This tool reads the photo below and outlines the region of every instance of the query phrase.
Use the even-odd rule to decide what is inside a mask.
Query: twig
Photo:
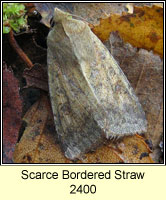
[[[28,68],[32,68],[33,67],[33,63],[31,61],[28,57],[20,47],[15,39],[14,34],[13,36],[13,32],[12,29],[9,33],[9,40],[10,44],[14,49],[20,57],[28,67]]]

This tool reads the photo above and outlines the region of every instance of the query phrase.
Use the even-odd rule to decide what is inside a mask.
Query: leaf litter
[[[19,93],[19,83],[17,79],[15,77],[11,68],[7,67],[6,63],[3,63],[3,162],[6,163],[13,163],[12,158],[16,143],[17,143],[19,130],[22,122],[22,109],[23,103]]]

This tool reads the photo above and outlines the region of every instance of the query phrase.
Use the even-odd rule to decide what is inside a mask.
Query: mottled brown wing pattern
[[[146,131],[146,123],[145,114],[130,84],[122,71],[114,59],[106,48],[102,43],[91,31],[87,24],[82,21],[69,18],[68,14],[56,8],[55,11],[55,25],[48,35],[48,64],[49,86],[51,101],[56,129],[61,145],[65,153],[65,156],[71,159],[79,158],[85,153],[91,150],[93,150],[102,143],[104,139],[103,134],[107,138],[120,137],[122,136]]]

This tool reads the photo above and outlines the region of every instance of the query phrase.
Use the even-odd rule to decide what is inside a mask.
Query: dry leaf
[[[39,12],[42,16],[41,22],[50,28],[50,22],[53,16],[53,11],[55,7],[62,9],[80,17],[87,21],[92,25],[92,29],[97,36],[103,41],[108,40],[109,36],[112,31],[118,31],[125,42],[129,42],[131,44],[136,47],[143,48],[148,50],[152,50],[158,54],[162,57],[163,55],[163,8],[161,4],[149,3],[135,3],[131,4],[125,3],[57,3],[35,3],[34,6]]]
[[[21,125],[22,103],[22,99],[20,98],[19,91],[19,85],[18,81],[14,76],[12,70],[7,68],[6,64],[4,64],[3,67],[3,162],[6,163],[12,163],[12,159],[15,146],[16,142],[17,142],[19,130]]]
[[[151,157],[149,155],[151,152],[151,150],[145,142],[143,137],[139,136],[140,135],[137,135],[133,136],[129,136],[124,138],[122,142],[119,142],[117,146],[118,146],[122,153],[120,155],[123,160],[125,160],[126,163],[153,163],[153,161]]]
[[[13,159],[15,163],[63,163],[67,162],[67,159],[62,154],[59,146],[56,142],[56,137],[52,115],[52,114],[48,99],[48,98],[44,96],[38,101],[28,110],[23,119],[27,124],[27,126],[22,137],[20,141],[16,146]]]
[[[23,88],[33,87],[41,89],[45,91],[48,91],[48,80],[47,71],[43,66],[39,64],[35,64],[32,69],[25,68],[24,71],[23,76],[26,80],[26,87]]]
[[[88,22],[93,25],[96,25],[100,23],[100,19],[103,18],[107,18],[112,14],[117,14],[122,15],[123,12],[132,13],[134,5],[138,6],[142,6],[142,7],[147,5],[150,6],[154,5],[154,3],[105,3],[101,2],[103,3],[24,3],[29,12],[33,13],[34,10],[37,10],[40,14],[42,16],[41,23],[50,28],[50,23],[54,13],[54,8],[56,7],[70,13],[75,16],[77,16]]]
[[[103,19],[100,20],[100,24],[96,26],[93,27],[92,30],[102,41],[108,40],[109,36],[112,31],[118,31],[120,35],[120,37],[125,41],[123,42],[128,42],[132,45],[136,47],[143,48],[148,50],[152,50],[156,53],[160,55],[162,58],[163,54],[163,8],[154,5],[151,7],[146,7],[148,6],[140,7],[134,7],[134,11],[133,14],[129,14],[123,13],[123,15],[122,16],[114,14],[107,18]]]
[[[107,43],[107,45],[114,57],[119,62],[120,66],[130,82],[136,93],[146,114],[146,116],[148,123],[148,129],[146,135],[147,138],[152,140],[155,149],[157,148],[163,134],[163,62],[159,56],[155,55],[151,52],[141,49],[138,52],[137,48],[132,47],[130,44],[125,44],[122,40],[117,33],[112,33],[110,39],[111,45]],[[157,162],[157,157],[155,155],[156,159]]]
[[[74,163],[67,159],[66,159],[60,148],[59,144],[57,142],[56,134],[54,129],[54,125],[53,118],[47,97],[43,97],[37,102],[28,110],[23,119],[27,122],[27,126],[22,137],[20,141],[16,146],[13,159],[15,163]],[[74,161],[77,163],[126,163],[130,162],[139,163],[154,163],[149,155],[150,151],[151,152],[148,146],[144,141],[142,137],[138,136],[134,136],[132,137],[127,137],[122,140],[115,143],[110,141],[105,145],[99,148],[94,152],[86,154],[82,160]]]
[[[148,50],[152,50],[158,54],[162,57],[163,55],[163,7],[159,4],[147,3],[150,6],[146,6],[146,3],[135,3],[132,4],[124,3],[66,3],[34,3],[32,8],[38,10],[42,17],[41,22],[50,28],[50,23],[53,16],[54,8],[57,7],[80,17],[87,21],[91,24],[92,30],[102,41],[108,40],[109,36],[112,31],[118,31],[125,42],[129,42],[131,44],[136,47],[143,48]]]

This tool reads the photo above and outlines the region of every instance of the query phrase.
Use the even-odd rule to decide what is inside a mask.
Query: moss
[[[3,33],[9,33],[12,28],[16,33],[20,32],[20,29],[27,27],[27,18],[25,16],[26,10],[24,5],[20,3],[3,3]]]

